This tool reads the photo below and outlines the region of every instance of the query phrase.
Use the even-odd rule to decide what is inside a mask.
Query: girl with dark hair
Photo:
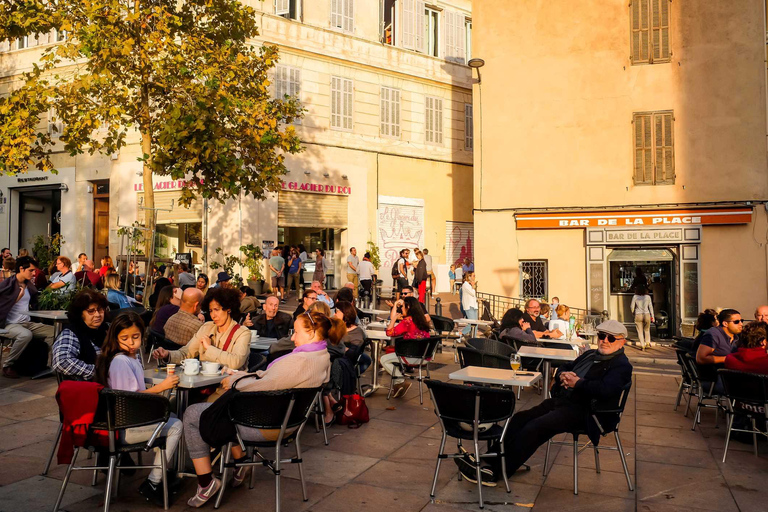
[[[110,326],[102,351],[97,360],[95,380],[106,387],[117,390],[145,393],[159,394],[176,386],[180,378],[174,374],[169,375],[159,384],[147,389],[144,380],[144,370],[137,356],[143,340],[144,325],[139,315],[132,311],[126,311],[117,316]],[[147,498],[161,505],[163,501],[162,470],[156,467],[150,473],[147,479],[139,488],[139,492]],[[170,463],[183,430],[182,422],[177,418],[171,416],[161,431],[161,435],[166,436],[166,460]],[[127,429],[120,434],[122,443],[130,444],[142,443],[150,439],[158,425],[153,424]],[[156,448],[154,464],[160,466],[161,452]]]
[[[314,312],[301,314],[296,318],[292,340],[296,346],[293,352],[273,360],[265,370],[253,373],[230,371],[230,376],[222,380],[222,388],[229,389],[237,382],[238,391],[270,391],[299,388],[317,388],[329,380],[331,365],[327,345],[338,345],[346,331],[343,321]],[[197,493],[187,502],[190,507],[201,507],[221,489],[222,482],[213,475],[210,454],[210,447],[203,439],[200,433],[201,415],[211,406],[210,402],[191,405],[185,412],[185,439],[198,479]],[[277,432],[239,426],[238,431],[243,439],[253,441],[276,439]],[[231,485],[239,488],[248,478],[252,467],[237,467]],[[236,463],[246,461],[247,455],[236,442],[231,452]]]
[[[107,333],[107,327],[104,323],[107,301],[104,295],[89,288],[85,288],[75,295],[71,302],[67,311],[69,326],[63,330],[54,343],[52,353],[52,366],[54,370],[66,378],[78,380],[91,380],[94,375],[96,362]]]
[[[514,341],[523,342],[535,342],[536,338],[528,322],[524,321],[524,315],[522,311],[515,308],[510,308],[504,315],[502,319],[500,336],[503,338],[509,338]]]
[[[169,318],[179,311],[181,303],[182,289],[172,285],[170,285],[163,288],[159,293],[155,309],[152,317],[150,321],[150,328],[160,333],[164,334],[164,327]]]
[[[417,258],[417,263],[415,267],[412,285],[414,289],[418,290],[418,302],[425,305],[426,293],[426,283],[429,276],[428,275],[426,267],[426,262],[423,253],[419,249],[415,249],[415,254]]]
[[[354,303],[354,294],[353,290],[345,286],[338,290],[334,299],[334,302],[342,301],[343,302],[347,302],[351,304]]]
[[[203,273],[199,273],[197,279],[196,284],[196,288],[202,292],[205,297],[206,292],[207,293],[209,285],[209,279],[207,275]]]
[[[164,277],[160,277],[162,278],[157,279],[154,285],[153,291],[149,298],[149,305],[151,309],[156,309],[159,295],[162,289],[168,286],[172,285],[171,281]]]
[[[179,363],[184,359],[197,357],[202,361],[217,362],[234,370],[239,370],[246,367],[250,349],[250,330],[239,325],[238,321],[241,315],[240,306],[239,291],[231,288],[216,287],[211,289],[204,299],[202,305],[202,310],[209,310],[212,320],[203,324],[194,337],[186,346],[174,351],[169,351],[163,348],[156,349],[153,353],[154,357],[173,363]]]
[[[421,305],[415,297],[406,297],[397,300],[392,309],[389,326],[386,330],[387,337],[402,337],[406,339],[420,339],[429,337],[429,325]],[[395,390],[394,397],[404,396],[411,385],[410,381],[406,384],[404,378],[394,364],[398,357],[394,352],[382,356],[380,360],[383,367],[395,380]],[[414,360],[409,362],[415,363],[418,361]],[[399,318],[400,322],[395,325]]]

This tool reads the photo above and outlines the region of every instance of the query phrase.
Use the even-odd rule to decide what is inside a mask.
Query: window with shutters
[[[468,19],[465,19],[465,33],[466,63],[472,58],[471,45],[472,21]]]
[[[380,0],[380,42],[390,45],[395,45],[395,38],[396,30],[399,24],[397,18],[397,10],[399,3],[397,0]]]
[[[59,139],[63,131],[64,126],[63,122],[57,115],[55,109],[51,108],[48,112],[48,133],[51,139],[55,140]]]
[[[670,111],[662,111],[660,112],[652,112],[634,113],[633,118],[634,142],[635,151],[634,162],[634,184],[661,185],[674,184],[675,179],[674,158],[674,114]]]
[[[446,10],[443,14],[444,20],[443,29],[444,33],[445,49],[444,51],[446,60],[463,64],[465,61],[466,53],[465,46],[466,42],[465,27],[466,19],[462,13]]]
[[[432,97],[426,97],[425,114],[425,139],[427,143],[434,144],[443,144],[443,99]]]
[[[275,8],[275,14],[288,19],[297,20],[301,20],[301,0],[274,0]]]
[[[29,46],[29,38],[28,36],[24,36],[22,37],[17,39],[16,49],[19,50],[26,48]]]
[[[331,27],[339,29],[350,33],[354,31],[354,0],[331,0],[331,12],[330,17]]]
[[[468,151],[473,150],[473,104],[464,104],[465,116],[465,121],[464,126],[465,130],[464,145],[464,149]]]
[[[421,0],[401,0],[402,8],[400,35],[400,42],[398,45],[404,48],[426,53],[426,49],[425,26],[426,22],[425,10],[425,3]]]
[[[275,66],[275,94],[276,98],[283,99],[287,96],[292,97],[300,101],[301,81],[301,70],[298,68],[282,65]],[[296,118],[294,121],[295,124],[301,124],[301,118]]]
[[[440,39],[439,26],[439,12],[433,9],[425,7],[424,12],[423,39],[424,37],[423,51],[430,56],[437,57],[439,56],[439,43]]]
[[[353,126],[353,80],[339,77],[331,77],[331,118],[330,124],[333,129],[352,131]]]
[[[380,115],[381,119],[380,128],[380,134],[385,137],[400,138],[401,133],[400,122],[400,102],[401,90],[387,87],[380,87]]]
[[[671,55],[669,39],[670,21],[670,0],[631,0],[630,7],[631,29],[631,60],[633,64],[648,64],[669,62]]]
[[[68,32],[64,30],[54,30],[55,43],[56,42],[64,42],[67,40],[68,36]]]

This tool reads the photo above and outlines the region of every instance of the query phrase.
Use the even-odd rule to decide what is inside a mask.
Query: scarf
[[[601,354],[598,350],[594,350],[593,352],[585,354],[584,358],[576,364],[572,370],[579,378],[584,378],[594,363],[608,361],[621,354],[624,354],[624,348],[622,348],[609,354]]]
[[[97,347],[100,349],[106,337],[108,328],[104,322],[96,329],[89,328],[82,322],[78,322],[70,327],[70,330],[77,336],[80,346],[78,358],[88,364],[95,364],[97,357]]]
[[[272,366],[278,361],[295,353],[308,352],[315,352],[323,350],[327,350],[327,344],[326,340],[322,340],[316,342],[304,344],[295,348],[288,354],[279,357],[274,360],[267,366],[267,371]]]

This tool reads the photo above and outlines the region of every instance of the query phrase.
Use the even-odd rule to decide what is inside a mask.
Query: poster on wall
[[[469,258],[473,263],[474,230],[473,223],[446,221],[446,263],[449,265],[461,265],[465,258]]]
[[[424,213],[423,200],[404,198],[380,197],[379,207],[377,213],[377,225],[378,231],[377,244],[380,250],[381,266],[379,272],[379,278],[383,280],[385,286],[392,286],[391,269],[401,250],[406,248],[411,249],[411,259],[413,259],[413,249],[424,246]],[[410,282],[411,276],[408,276]]]

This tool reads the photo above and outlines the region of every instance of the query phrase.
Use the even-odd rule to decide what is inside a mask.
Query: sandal
[[[337,402],[337,403],[331,406],[331,410],[333,411],[334,415],[338,413],[343,409],[343,405],[341,402]]]

